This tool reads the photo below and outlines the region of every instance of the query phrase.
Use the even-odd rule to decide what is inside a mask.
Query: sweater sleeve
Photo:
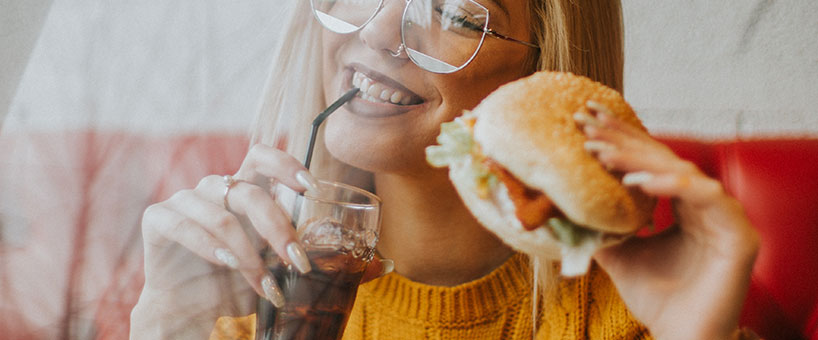
[[[213,330],[208,340],[253,340],[255,336],[256,314],[252,314],[244,317],[221,317],[217,320]]]
[[[603,339],[607,340],[620,339],[652,339],[645,327],[633,317],[619,296],[615,287],[605,272],[594,265],[586,276],[561,280],[552,292],[546,294],[542,312],[541,324],[537,332],[536,340],[593,339]]]

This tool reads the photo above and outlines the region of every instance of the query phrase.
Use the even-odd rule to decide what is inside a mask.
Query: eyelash
[[[484,25],[482,24],[476,23],[470,20],[466,15],[458,16],[444,12],[442,8],[439,7],[435,9],[442,17],[446,17],[450,20],[457,24],[461,27],[468,29],[474,30],[482,33]]]

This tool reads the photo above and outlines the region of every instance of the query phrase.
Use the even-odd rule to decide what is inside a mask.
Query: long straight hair
[[[565,71],[588,77],[622,93],[623,89],[624,46],[624,30],[620,0],[529,0],[533,37],[541,49],[536,61],[536,70],[544,70]]]
[[[624,27],[620,0],[530,0],[528,4],[531,13],[532,37],[540,48],[538,54],[532,62],[534,70],[564,71],[588,77],[622,93],[623,89],[624,54]],[[537,322],[540,318],[538,308],[543,300],[538,299],[538,293],[543,293],[543,298],[551,297],[559,299],[557,284],[559,280],[557,262],[550,259],[528,256],[535,277],[532,298],[532,322],[535,334],[538,327]]]
[[[278,49],[272,59],[264,97],[260,104],[252,135],[251,143],[262,143],[279,147],[299,159],[305,154],[312,119],[326,106],[323,93],[321,27],[312,17],[309,1],[303,0],[283,0],[282,9],[288,13],[280,24],[282,28]],[[565,71],[588,77],[622,92],[624,60],[623,38],[624,32],[620,0],[529,0],[528,4],[532,26],[531,37],[540,48],[531,61],[531,72],[539,70]],[[312,170],[317,177],[352,182],[358,186],[367,187],[369,175],[332,159],[320,137],[316,144]],[[538,273],[540,287],[547,292],[552,290],[557,276],[553,274],[555,266],[553,262],[542,260],[535,269]]]

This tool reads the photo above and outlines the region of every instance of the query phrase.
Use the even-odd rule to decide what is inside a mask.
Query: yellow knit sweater
[[[532,277],[526,258],[518,253],[487,276],[465,284],[453,287],[432,286],[413,282],[395,273],[390,274],[361,286],[342,340],[374,340],[378,339],[399,340],[492,339],[532,339]],[[647,330],[635,320],[627,310],[606,274],[594,266],[588,274],[579,278],[560,281],[556,292],[547,296],[540,304],[536,340],[577,339],[650,339]],[[210,339],[254,339],[255,316],[241,318],[220,318]]]

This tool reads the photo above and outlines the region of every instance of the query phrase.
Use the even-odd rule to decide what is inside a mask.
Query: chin
[[[374,133],[368,133],[355,126],[337,121],[329,120],[325,132],[325,145],[332,157],[344,163],[363,170],[374,173],[411,173],[423,169],[430,169],[425,160],[424,150],[425,145],[416,145],[405,142],[400,138],[384,132]]]

